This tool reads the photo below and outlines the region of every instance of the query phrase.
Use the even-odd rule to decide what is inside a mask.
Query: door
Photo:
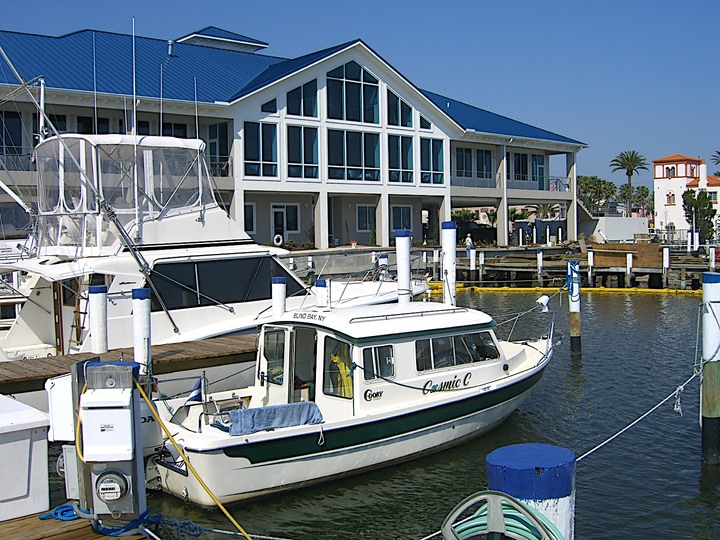
[[[290,364],[290,330],[285,327],[266,326],[263,330],[261,336],[261,345],[262,349],[258,368],[261,384],[265,386],[265,394],[263,405],[287,404],[291,402],[292,382],[294,378]]]
[[[286,240],[285,235],[285,208],[278,206],[273,206],[272,213],[273,225],[273,229],[272,234],[274,239],[276,235],[280,235],[284,241]]]

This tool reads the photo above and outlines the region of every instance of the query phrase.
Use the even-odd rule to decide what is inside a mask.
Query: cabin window
[[[363,364],[364,378],[366,381],[380,378],[389,378],[394,376],[394,362],[393,347],[389,345],[365,348],[363,351]]]
[[[475,332],[477,333],[466,334],[449,337],[443,337],[419,340],[415,342],[416,354],[416,367],[419,372],[478,362],[491,359],[498,359],[500,355],[489,332]]]
[[[281,329],[265,331],[263,345],[263,355],[267,364],[267,381],[273,384],[282,385],[284,378],[284,362],[285,340],[285,331]]]
[[[276,261],[269,257],[243,257],[235,259],[161,263],[154,266],[151,276],[159,294],[168,309],[178,309],[253,301],[271,300],[271,277],[286,277],[288,296],[301,293],[304,289],[301,283]],[[152,311],[158,311],[163,309],[153,291],[152,298]]]
[[[349,344],[331,337],[325,337],[323,391],[326,395],[336,396],[351,399],[353,396],[353,386],[352,375],[350,370],[351,364],[350,348]]]

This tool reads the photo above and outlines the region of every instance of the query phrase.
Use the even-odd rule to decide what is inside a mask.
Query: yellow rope
[[[75,441],[76,451],[79,458],[83,463],[88,464],[85,460],[82,452],[80,440],[81,440],[81,409],[78,404],[77,417],[76,428]],[[84,394],[87,388],[87,383],[86,381],[81,391],[80,396]]]
[[[135,385],[145,401],[148,405],[155,419],[169,439],[178,453],[194,476],[207,493],[243,536],[248,540],[252,540],[251,538],[237,522],[224,506],[222,505],[196,471],[183,451],[177,443],[174,438],[158,415],[152,403],[147,396],[136,379]]]

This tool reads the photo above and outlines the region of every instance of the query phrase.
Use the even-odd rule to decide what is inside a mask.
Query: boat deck
[[[92,540],[109,537],[93,531],[89,521],[82,519],[71,521],[61,521],[53,519],[39,520],[39,513],[19,518],[0,523],[0,538],[7,540]],[[141,535],[123,536],[127,539],[139,539],[148,537]]]
[[[152,346],[152,374],[159,375],[182,370],[199,369],[254,360],[256,352],[256,334],[211,338],[200,341],[176,343]],[[56,356],[0,363],[0,394],[13,394],[43,390],[45,381],[54,377],[69,373],[71,366],[78,361],[96,358],[105,361],[122,359],[130,362],[134,357],[133,348],[129,347],[110,351],[102,354],[86,353]]]

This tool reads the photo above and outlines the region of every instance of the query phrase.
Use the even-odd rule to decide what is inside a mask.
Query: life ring
[[[282,235],[278,234],[276,234],[273,240],[273,244],[277,247],[278,247],[282,246],[283,242],[283,238]]]

